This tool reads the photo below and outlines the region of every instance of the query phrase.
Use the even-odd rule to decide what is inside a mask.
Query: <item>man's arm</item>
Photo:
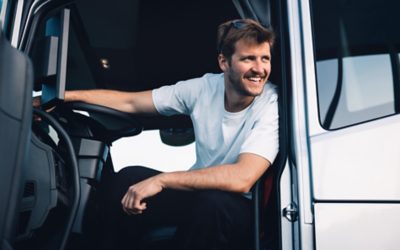
[[[152,90],[140,92],[126,92],[111,90],[76,90],[74,91],[66,91],[65,96],[65,102],[79,101],[104,106],[118,110],[123,112],[145,114],[157,114],[157,111],[153,103],[152,94]]]
[[[146,208],[146,203],[141,200],[152,196],[160,192],[165,188],[186,190],[205,189],[215,189],[241,193],[248,192],[254,184],[268,168],[271,163],[263,157],[250,153],[242,153],[237,162],[233,164],[221,165],[189,171],[163,173],[145,180],[134,185],[130,186],[122,201],[123,209],[129,214],[141,214]]]
[[[269,161],[262,157],[255,154],[247,153],[241,153],[236,163],[232,164],[221,165],[189,171],[165,173],[159,175],[163,188],[181,189],[185,190],[200,189],[217,189],[227,191],[243,193],[248,192],[254,184],[266,170],[270,165]]]

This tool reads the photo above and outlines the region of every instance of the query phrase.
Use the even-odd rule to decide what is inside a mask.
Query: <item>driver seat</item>
[[[30,141],[30,129],[32,117],[32,97],[33,75],[33,68],[28,57],[11,46],[0,30],[0,156],[1,162],[0,189],[0,249],[5,250],[13,249],[12,245],[16,236],[18,212],[23,191],[24,177],[24,171],[27,165],[29,141]]]

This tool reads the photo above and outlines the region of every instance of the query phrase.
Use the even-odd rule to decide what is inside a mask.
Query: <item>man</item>
[[[253,20],[246,19],[226,22],[219,26],[217,36],[218,62],[223,74],[206,74],[202,77],[180,82],[151,91],[133,93],[108,90],[68,91],[65,96],[65,101],[81,101],[110,107],[121,111],[142,114],[159,114],[163,115],[186,114],[192,118],[195,132],[197,161],[189,171],[163,173],[143,167],[131,167],[121,170],[108,185],[105,206],[105,221],[104,248],[125,247],[129,249],[140,249],[142,233],[153,227],[172,224],[178,225],[177,237],[178,249],[245,249],[251,245],[252,227],[252,214],[251,203],[246,194],[273,162],[278,152],[278,114],[276,89],[272,84],[267,82],[271,69],[271,50],[274,40],[273,32],[263,27]]]

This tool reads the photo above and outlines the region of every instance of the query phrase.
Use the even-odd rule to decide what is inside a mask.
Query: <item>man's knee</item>
[[[129,166],[131,167],[126,167],[122,169],[116,174],[115,178],[115,182],[127,184],[125,185],[131,185],[139,182],[155,175],[159,174],[160,172],[156,170],[141,166]]]

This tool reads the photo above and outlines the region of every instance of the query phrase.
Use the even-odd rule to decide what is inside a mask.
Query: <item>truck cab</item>
[[[115,2],[79,0],[0,0],[0,159],[4,159],[0,168],[0,187],[7,192],[0,195],[0,249],[91,249],[95,243],[99,199],[102,195],[101,183],[123,167],[115,163],[124,155],[135,160],[144,155],[167,162],[172,159],[187,163],[188,153],[179,150],[192,144],[195,139],[190,119],[184,116],[162,117],[139,117],[98,106],[81,103],[64,104],[63,99],[64,91],[78,89],[112,89],[128,91],[148,90],[212,72],[219,72],[215,39],[217,25],[230,19],[251,18],[275,30],[277,41],[272,53],[272,71],[270,79],[279,89],[280,152],[274,163],[252,189],[254,205],[254,240],[249,243],[249,249],[305,250],[364,249],[399,249],[400,217],[400,114],[400,33],[396,27],[400,22],[400,2],[395,0],[378,1],[368,0],[237,0],[203,1],[119,0]],[[166,249],[175,230],[171,227],[148,232],[149,249]],[[120,142],[129,139],[135,140],[151,132],[164,148],[155,148],[153,139],[140,140],[138,149],[132,150]],[[43,110],[33,109],[30,103],[38,91],[43,97]],[[123,154],[116,152],[115,147],[121,148]],[[48,112],[43,112],[49,107],[56,107]]]

